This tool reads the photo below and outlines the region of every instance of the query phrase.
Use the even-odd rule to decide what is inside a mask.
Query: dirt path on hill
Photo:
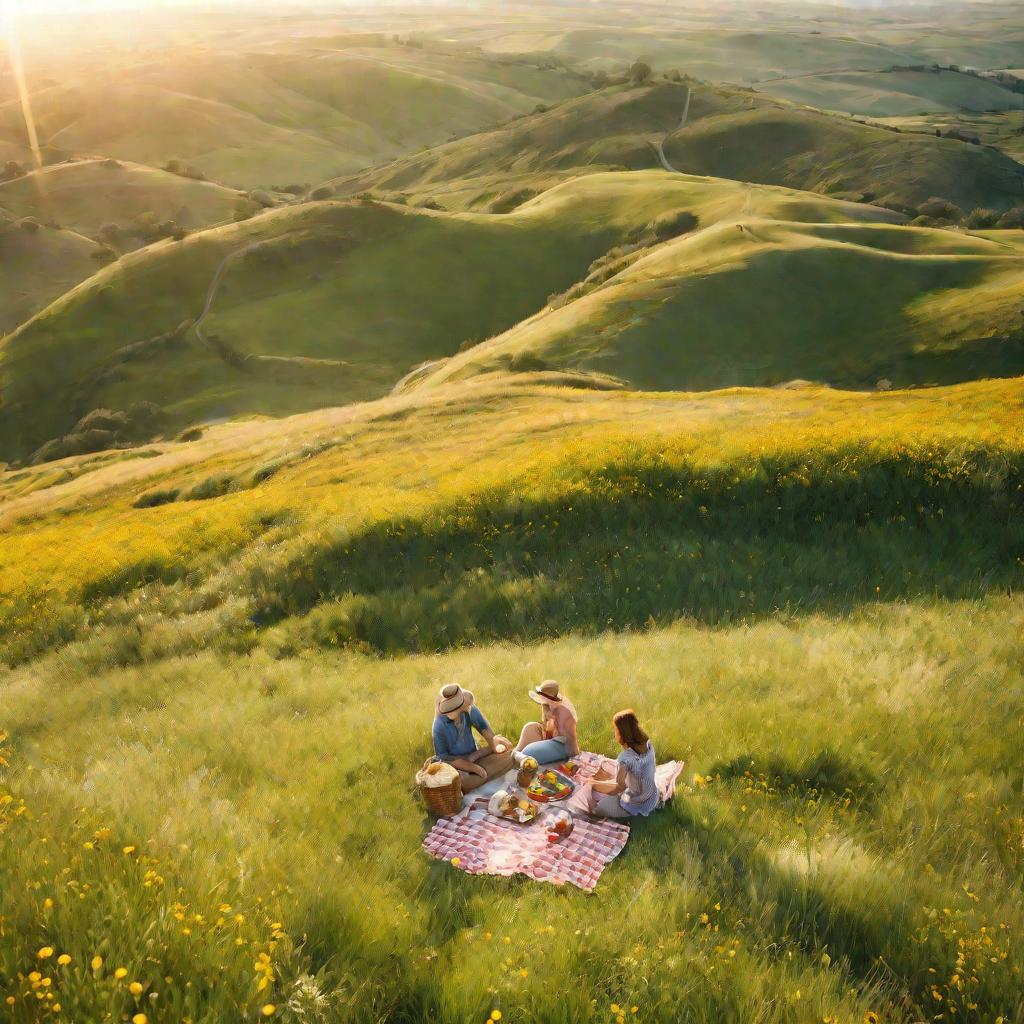
[[[682,173],[668,161],[663,148],[664,139],[652,143],[661,165],[666,170],[673,173]],[[667,139],[669,135],[686,127],[692,93],[692,89],[688,87],[683,111],[678,125],[666,134],[664,138]]]
[[[209,284],[203,309],[193,325],[196,335],[203,344],[210,345],[209,340],[202,334],[201,325],[208,315],[229,262],[261,246],[264,242],[254,242],[227,253],[218,265]]]

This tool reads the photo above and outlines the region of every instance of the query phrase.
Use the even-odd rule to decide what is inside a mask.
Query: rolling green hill
[[[538,359],[559,369],[603,372],[641,386],[704,388],[736,383],[765,384],[804,376],[862,387],[886,376],[904,383],[967,379],[1016,367],[1017,348],[983,342],[1013,335],[1021,325],[1014,291],[1020,284],[1021,252],[994,239],[901,227],[893,211],[790,190],[656,171],[578,175],[503,216],[437,211],[365,201],[298,204],[123,256],[8,337],[0,349],[4,404],[0,417],[2,454],[23,458],[44,442],[65,434],[92,408],[126,409],[139,400],[162,406],[166,430],[236,414],[285,413],[379,397],[418,363],[451,360],[416,374],[415,381],[461,377]],[[658,240],[691,229],[693,217],[700,229],[663,244]],[[199,334],[188,326],[210,303]]]
[[[0,338],[93,273],[104,264],[93,257],[98,247],[91,240],[68,230],[56,230],[44,225],[23,227],[18,220],[0,210],[0,275],[2,282],[0,289]]]
[[[283,208],[245,222],[197,233],[181,242],[166,241],[121,258],[9,337],[0,348],[0,370],[4,383],[0,433],[4,451],[26,453],[43,441],[66,432],[85,413],[96,407],[124,408],[137,400],[153,400],[165,408],[172,425],[242,413],[280,413],[380,396],[415,363],[455,353],[462,342],[478,340],[508,328],[543,305],[549,293],[566,288],[585,273],[590,262],[622,238],[633,222],[570,222],[547,216],[509,220],[478,215],[448,215],[371,203],[317,203]],[[201,313],[217,268],[227,259],[200,342],[193,331],[165,337]],[[647,206],[658,208],[655,192]]]
[[[948,139],[898,133],[781,102],[746,91],[694,85],[685,128],[678,128],[691,86],[665,81],[643,87],[614,86],[523,118],[495,130],[449,144],[334,183],[342,193],[351,194],[373,189],[408,193],[417,201],[429,199],[453,206],[482,208],[526,188],[537,191],[571,175],[611,168],[646,168],[660,165],[651,142],[664,140],[664,150],[671,165],[682,171],[807,190],[869,197],[872,201],[914,206],[937,194],[968,208],[986,206],[1002,209],[1024,202],[1024,168],[1004,155]]]
[[[277,52],[185,52],[119,69],[115,75],[105,70],[38,89],[31,99],[43,144],[70,154],[92,154],[158,166],[178,158],[222,184],[247,188],[310,182],[346,172],[507,119],[545,100],[562,99],[587,88],[579,77],[560,69],[542,70],[529,61],[441,54],[397,45],[332,47],[329,41],[311,40]],[[23,133],[20,105],[13,99],[0,105],[0,137],[18,141]]]
[[[893,117],[935,112],[973,112],[1019,110],[1024,106],[1024,96],[976,76],[945,70],[893,70],[889,71],[850,71],[785,78],[758,83],[757,90],[776,97],[821,108],[877,117]]]
[[[898,117],[883,119],[883,123],[905,130],[932,134],[956,132],[969,139],[976,138],[983,144],[997,148],[1018,162],[1024,162],[1024,111],[1003,111],[996,113],[966,114],[939,114],[914,117]]]
[[[153,222],[173,221],[187,229],[199,228],[231,219],[239,193],[212,183],[193,180],[155,168],[109,160],[92,159],[56,164],[0,185],[0,207],[17,216],[33,216],[42,221],[54,221],[83,235],[96,239],[104,225],[117,225],[129,239],[134,235],[138,218],[148,215]]]
[[[814,223],[825,219],[804,196],[760,189],[748,199],[734,190],[731,209],[725,208],[702,229],[633,254],[578,291],[502,335],[466,351],[424,374],[421,387],[522,364],[607,373],[637,387],[695,389],[739,385],[771,385],[802,377],[849,387],[871,386],[882,377],[904,386],[1024,372],[1021,332],[1024,325],[1019,299],[1024,283],[1024,263],[1020,249],[990,238],[880,223]],[[520,209],[524,216],[534,207],[565,200],[585,203],[591,193],[606,187],[605,176],[589,176],[562,185]],[[802,198],[806,204],[800,224],[795,214]]]

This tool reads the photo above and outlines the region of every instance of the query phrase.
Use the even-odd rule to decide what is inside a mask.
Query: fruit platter
[[[491,797],[488,806],[488,811],[493,815],[518,824],[531,824],[536,820],[539,810],[537,804],[515,792],[500,790]]]
[[[570,796],[575,788],[575,783],[567,776],[555,769],[545,769],[537,774],[534,780],[525,791],[530,799],[540,802],[547,802],[561,800]]]

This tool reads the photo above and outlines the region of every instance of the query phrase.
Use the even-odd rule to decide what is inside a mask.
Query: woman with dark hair
[[[624,709],[613,717],[614,735],[622,750],[617,759],[618,763],[616,777],[607,780],[597,779],[590,784],[593,791],[592,812],[599,816],[618,818],[649,814],[659,806],[659,796],[655,775],[655,751],[653,745],[641,727],[633,709]]]

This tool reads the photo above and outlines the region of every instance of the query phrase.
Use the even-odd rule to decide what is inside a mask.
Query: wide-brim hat
[[[440,714],[448,714],[472,706],[474,699],[473,694],[454,683],[445,685],[441,688],[438,702],[437,709]]]
[[[553,703],[557,704],[562,702],[562,698],[559,694],[559,684],[553,680],[546,680],[530,690],[529,695],[531,699],[540,704],[547,703]]]

